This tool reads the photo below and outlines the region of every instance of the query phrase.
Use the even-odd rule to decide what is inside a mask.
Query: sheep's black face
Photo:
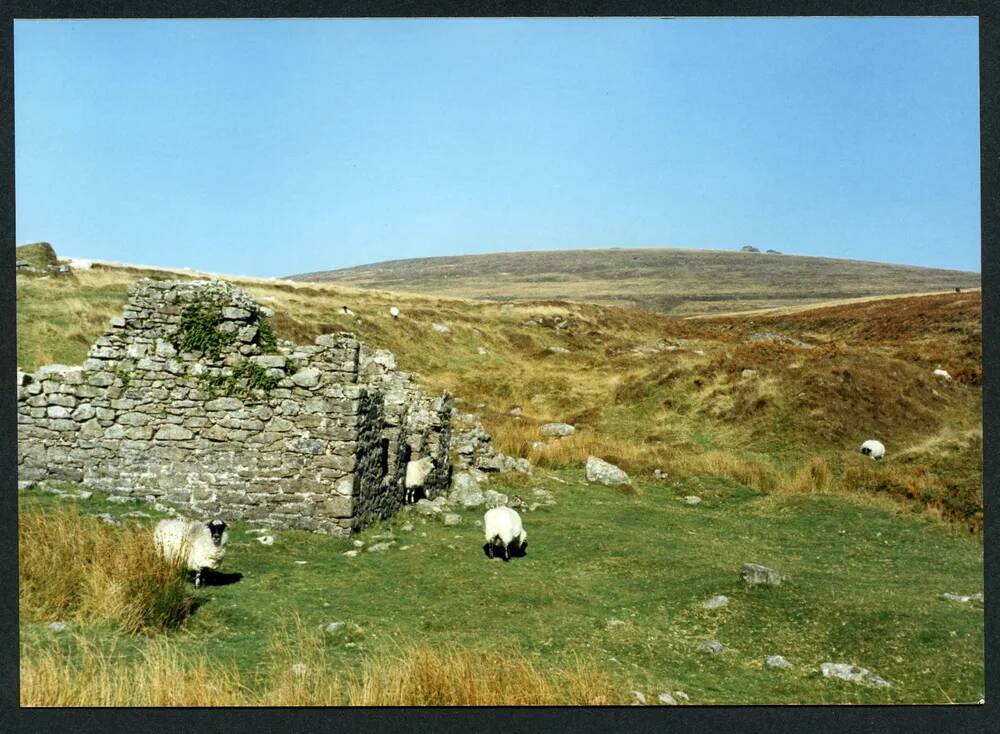
[[[214,545],[219,546],[222,541],[223,534],[227,528],[227,524],[223,521],[219,520],[212,520],[208,525]]]
[[[871,449],[868,447],[864,447],[860,449],[861,454],[866,455],[866,456],[871,454]]]

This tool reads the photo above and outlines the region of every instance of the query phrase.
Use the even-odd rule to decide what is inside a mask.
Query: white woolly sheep
[[[483,523],[487,555],[491,558],[495,557],[496,548],[500,548],[504,561],[510,560],[511,549],[522,552],[526,549],[527,541],[527,535],[523,528],[522,522],[518,513],[509,507],[495,507],[485,513]]]
[[[933,375],[943,378],[947,381],[950,381],[952,378],[949,372],[941,368],[938,368],[933,371]]]
[[[346,305],[342,305],[340,311],[341,314],[351,316],[355,315],[353,311]]]
[[[393,306],[389,309],[389,313],[391,317],[395,319],[399,317],[400,313],[399,309],[397,307]]]
[[[168,561],[185,565],[187,569],[195,572],[195,587],[203,586],[203,573],[207,570],[217,570],[221,565],[225,556],[228,536],[226,523],[218,518],[206,523],[181,519],[164,519],[157,524],[154,531],[154,543],[158,552]]]
[[[861,445],[860,452],[862,454],[868,456],[875,460],[882,460],[885,453],[885,447],[880,441],[871,439],[866,441]]]

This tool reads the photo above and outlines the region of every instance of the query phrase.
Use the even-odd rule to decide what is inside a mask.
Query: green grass
[[[243,523],[233,523],[225,571],[244,574],[240,582],[197,591],[200,606],[183,631],[168,634],[176,650],[234,663],[251,679],[265,662],[270,637],[289,626],[294,614],[317,632],[331,620],[345,623],[324,642],[331,665],[357,672],[366,656],[421,642],[436,648],[454,643],[476,651],[514,646],[557,666],[578,655],[608,670],[622,690],[685,691],[694,703],[875,703],[977,701],[983,694],[983,608],[939,600],[941,592],[971,593],[982,590],[982,541],[918,518],[898,515],[886,506],[829,496],[765,496],[727,480],[698,478],[675,484],[642,484],[641,498],[584,483],[578,472],[539,472],[529,486],[543,486],[555,493],[560,504],[523,515],[529,534],[528,556],[505,563],[484,557],[478,511],[463,512],[463,524],[453,528],[405,514],[357,536],[369,545],[389,531],[398,541],[388,552],[344,557],[352,541],[293,531],[273,531],[275,545],[261,546]],[[889,690],[876,690],[819,678],[816,669],[823,661],[856,663],[893,682]],[[147,642],[96,624],[81,631],[89,639],[128,658],[139,655]],[[737,575],[741,564],[750,560],[771,566],[792,579],[778,588],[747,589]],[[22,625],[22,652],[58,643],[40,622]],[[63,501],[31,490],[21,495],[25,506],[48,507]],[[730,649],[715,657],[695,650],[698,640],[717,638]],[[122,513],[123,507],[95,498],[81,503],[84,511]],[[781,653],[796,666],[785,672],[763,667],[765,656]],[[699,604],[717,593],[731,597],[728,608],[704,611]],[[704,497],[702,505],[688,506],[678,498],[695,492]]]

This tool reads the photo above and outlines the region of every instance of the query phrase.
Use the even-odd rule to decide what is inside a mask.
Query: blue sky
[[[792,253],[980,270],[978,28],[976,18],[859,19],[17,21],[15,25],[16,242],[49,241],[63,255],[261,276],[277,276],[399,258],[520,250],[607,247],[773,248]]]

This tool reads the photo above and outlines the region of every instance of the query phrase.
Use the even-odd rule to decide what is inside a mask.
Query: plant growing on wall
[[[233,341],[236,336],[235,332],[225,333],[218,328],[223,320],[221,307],[215,304],[196,303],[186,306],[182,313],[180,329],[177,333],[174,345],[177,350],[183,352],[200,351],[216,359],[221,355],[222,348]]]

